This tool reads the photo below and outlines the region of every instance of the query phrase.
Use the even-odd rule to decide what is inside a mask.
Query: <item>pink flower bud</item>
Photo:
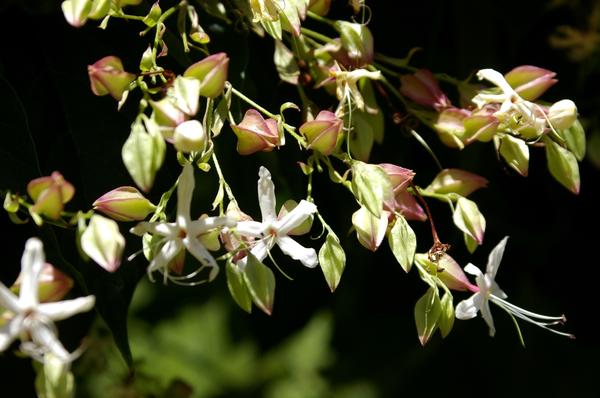
[[[431,71],[424,69],[420,69],[412,75],[405,75],[400,77],[401,84],[400,91],[403,95],[409,98],[417,104],[433,108],[438,111],[440,111],[451,106],[450,100],[446,96],[440,88],[436,79]]]
[[[265,120],[257,110],[249,108],[246,112],[242,121],[237,125],[231,125],[232,129],[238,138],[237,151],[242,155],[248,155],[260,151],[268,152],[272,150],[275,146],[279,145],[279,136],[277,122],[273,119]]]
[[[73,280],[68,276],[48,263],[45,263],[40,274],[38,282],[38,298],[40,302],[48,302],[61,300],[69,291],[73,285]],[[22,271],[11,288],[12,291],[18,294],[22,283],[23,275]]]
[[[465,131],[463,141],[467,144],[476,141],[485,142],[489,142],[493,137],[496,134],[499,121],[496,117],[489,113],[487,109],[483,109],[463,119],[463,124]]]
[[[200,61],[188,67],[184,73],[184,77],[190,77],[198,79],[201,83],[200,88],[200,95],[205,97],[214,98],[220,95],[223,91],[228,74],[228,67],[229,59],[226,53],[221,52],[207,57]]]
[[[450,289],[460,291],[470,291],[475,292],[480,291],[478,287],[470,283],[468,279],[459,265],[452,257],[445,253],[444,253],[436,263],[429,260],[425,254],[417,254],[416,261],[427,268],[429,272],[435,275]]]
[[[426,214],[423,209],[418,203],[414,196],[407,191],[400,191],[395,197],[395,210],[399,211],[402,216],[407,220],[421,221],[425,221],[427,218]]]
[[[386,234],[390,212],[383,210],[379,218],[375,217],[367,208],[362,207],[352,215],[352,223],[356,231],[359,242],[366,248],[372,251],[376,251],[377,250]]]
[[[484,178],[478,175],[459,169],[444,169],[438,174],[426,189],[426,191],[439,194],[455,193],[462,196],[467,196],[476,190],[487,186],[488,181]]]
[[[453,148],[458,148],[462,149],[464,146],[465,132],[464,121],[470,114],[469,110],[454,108],[448,108],[440,113],[436,121],[433,126],[434,130],[438,133],[440,140],[446,145]]]
[[[101,59],[92,65],[88,65],[88,74],[90,79],[92,92],[97,96],[101,96],[109,94],[118,101],[120,101],[124,93],[128,88],[130,84],[136,77],[135,75],[124,71],[121,60],[115,56],[108,56]]]
[[[526,65],[514,68],[504,76],[509,85],[525,100],[532,101],[538,98],[549,88],[558,81],[554,78],[557,73],[534,66]]]
[[[75,192],[74,186],[67,182],[59,172],[55,171],[49,176],[37,178],[29,182],[26,190],[35,203],[30,210],[31,212],[42,215],[54,220],[60,218],[60,214],[63,209],[64,204],[71,200]]]
[[[129,186],[122,186],[108,192],[103,195],[93,203],[93,208],[118,221],[136,221],[144,220],[150,213],[154,211],[156,207],[139,192],[136,188]]]
[[[388,163],[382,163],[378,165],[385,171],[389,178],[393,188],[395,194],[401,191],[406,190],[414,178],[415,174],[412,170]]]
[[[343,126],[343,121],[330,111],[321,111],[314,120],[306,122],[298,129],[307,138],[308,144],[308,148],[319,152],[326,156],[331,154],[335,149],[338,138]]]

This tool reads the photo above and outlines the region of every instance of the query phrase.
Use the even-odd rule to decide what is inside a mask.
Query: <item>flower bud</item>
[[[463,120],[463,124],[465,131],[463,141],[468,144],[474,141],[487,142],[491,141],[494,135],[496,134],[499,121],[496,117],[489,113],[484,109],[467,117]]]
[[[40,302],[48,302],[61,300],[69,291],[73,286],[73,280],[68,276],[50,264],[49,263],[45,263],[41,271],[38,282],[38,298]],[[11,288],[11,290],[16,294],[18,294],[24,278],[22,271]]]
[[[468,279],[459,265],[452,257],[445,253],[444,253],[435,264],[424,254],[416,254],[415,261],[427,269],[430,273],[435,275],[450,289],[460,291],[478,291],[478,287],[470,283]]]
[[[450,101],[440,88],[436,79],[432,72],[426,69],[421,69],[411,75],[405,75],[400,77],[401,84],[400,91],[403,95],[407,97],[416,103],[428,107],[433,108],[440,111],[451,106]]]
[[[486,225],[486,220],[479,210],[475,202],[472,201],[461,196],[457,201],[453,217],[454,224],[463,232],[475,240],[478,244],[482,244]]]
[[[186,153],[203,150],[206,142],[206,135],[202,124],[196,120],[190,120],[180,124],[175,128],[173,137],[174,141],[174,145],[177,150]]]
[[[487,186],[488,181],[484,178],[478,175],[459,169],[444,169],[438,174],[425,190],[432,193],[441,194],[455,193],[462,196],[467,196],[476,190]]]
[[[380,245],[386,233],[390,212],[383,210],[379,218],[375,217],[367,208],[362,207],[352,215],[352,223],[356,230],[359,242],[366,248],[372,251],[376,251]]]
[[[222,52],[207,57],[200,61],[188,67],[184,74],[185,77],[195,78],[200,81],[200,95],[205,97],[214,98],[220,95],[223,91],[226,80],[227,80],[229,59],[226,53]]]
[[[93,214],[87,227],[81,236],[80,242],[82,250],[99,265],[106,270],[110,272],[115,272],[119,267],[121,263],[121,257],[125,244],[125,240],[119,231],[118,224],[112,220],[96,214]]]
[[[346,51],[348,56],[352,62],[354,67],[360,67],[372,63],[374,52],[373,36],[368,28],[365,24],[353,23],[345,21],[337,21],[333,24],[335,28],[340,34],[342,46]]]
[[[149,101],[150,104],[153,110],[152,118],[159,126],[161,134],[167,141],[172,142],[173,140],[174,128],[188,119],[188,117],[168,96],[158,101]]]
[[[448,108],[440,113],[433,127],[438,134],[441,141],[446,145],[453,148],[458,148],[462,149],[464,145],[463,141],[465,137],[465,131],[464,122],[465,118],[469,116],[470,112],[464,109],[452,108]]]
[[[514,68],[504,76],[509,85],[524,99],[528,101],[532,101],[538,98],[549,88],[558,81],[554,78],[557,73],[535,66],[526,65]]]
[[[108,192],[103,195],[93,203],[93,208],[118,221],[140,221],[145,219],[150,213],[154,211],[156,207],[135,188],[130,186],[122,186]]]
[[[279,136],[277,122],[273,119],[265,120],[259,112],[254,109],[249,109],[246,112],[242,121],[237,125],[231,125],[232,129],[238,138],[237,151],[242,155],[248,155],[260,151],[270,151],[279,144]]]
[[[109,94],[118,101],[120,101],[124,93],[128,88],[130,84],[136,77],[135,75],[124,71],[121,60],[115,56],[108,56],[101,59],[92,65],[88,65],[88,73],[91,84],[91,89],[94,94],[98,96],[103,96]]]
[[[343,121],[330,111],[321,111],[314,120],[306,122],[298,129],[307,138],[308,144],[308,148],[319,152],[326,156],[330,155],[334,151],[338,137],[342,130],[343,125]]]
[[[395,210],[399,212],[406,220],[423,221],[427,220],[427,216],[422,207],[418,203],[414,196],[407,191],[400,191],[395,197]]]
[[[73,26],[78,28],[83,26],[86,22],[89,14],[92,8],[92,0],[65,0],[61,5],[62,10],[65,18],[69,24]]]
[[[329,11],[331,4],[331,0],[310,0],[310,2],[308,6],[308,10],[316,14],[321,16],[325,16]]]
[[[60,214],[63,209],[64,204],[71,200],[75,191],[74,187],[68,182],[67,182],[59,172],[55,171],[49,176],[37,178],[29,182],[27,188],[28,193],[35,203],[30,212],[42,215],[54,220],[60,218]]]
[[[388,176],[393,188],[394,194],[406,190],[414,178],[415,174],[412,170],[388,163],[382,163],[377,166],[382,168]]]
[[[548,118],[553,127],[556,129],[562,130],[570,128],[577,119],[577,108],[574,102],[570,100],[564,99],[566,100],[561,100],[553,104],[550,108],[548,112]]]

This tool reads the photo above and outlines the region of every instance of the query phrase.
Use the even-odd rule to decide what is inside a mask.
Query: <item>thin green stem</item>
[[[224,188],[228,198],[230,202],[234,202],[237,206],[237,201],[229,185],[226,181],[222,172],[219,162],[215,153],[213,151],[212,157],[213,163],[219,177],[219,182]]]
[[[307,28],[301,27],[301,32],[302,34],[314,39],[322,42],[325,43],[333,42],[335,40],[331,38],[318,32],[316,32]]]
[[[335,22],[329,19],[319,15],[309,10],[306,15],[310,18],[312,19],[331,26],[333,27],[335,26]]]

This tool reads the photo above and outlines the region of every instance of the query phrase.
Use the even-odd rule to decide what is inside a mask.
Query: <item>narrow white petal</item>
[[[26,307],[35,306],[38,302],[38,284],[40,274],[45,262],[45,257],[42,242],[36,238],[30,238],[26,243],[25,249],[23,254],[21,263],[22,267],[21,273],[22,281],[20,289],[20,305]]]
[[[455,310],[455,315],[457,319],[465,320],[474,318],[479,310],[483,301],[483,297],[480,292],[475,293],[469,298],[458,303]]]
[[[503,75],[496,71],[492,69],[481,69],[477,74],[477,76],[480,80],[485,79],[489,81],[501,89],[505,94],[512,95],[517,95],[513,88],[508,84]]]
[[[235,221],[231,217],[224,216],[220,217],[208,217],[197,220],[192,221],[188,226],[187,234],[196,237],[201,234],[209,231],[216,228],[223,227],[232,227],[236,225]]]
[[[295,228],[303,223],[311,214],[315,213],[317,209],[315,204],[302,199],[301,201],[295,208],[280,219],[275,221],[272,225],[279,235],[287,235],[289,231]]]
[[[268,251],[271,249],[274,244],[274,240],[271,238],[267,239],[264,239],[256,242],[255,246],[251,249],[251,253],[260,261],[263,261],[267,256]],[[236,265],[242,270],[244,269],[247,263],[247,257],[244,257],[236,262]]]
[[[190,216],[191,204],[194,188],[195,187],[194,172],[192,164],[187,163],[184,167],[182,172],[179,178],[177,190],[177,224],[186,228],[190,221]]]
[[[491,313],[488,300],[485,300],[481,308],[481,312],[482,316],[487,324],[489,328],[489,334],[492,338],[495,334],[495,328],[493,319]]]
[[[183,241],[183,243],[187,249],[202,265],[217,268],[218,266],[214,258],[206,248],[201,244],[199,240],[194,237],[187,236]]]
[[[37,308],[38,312],[55,321],[62,320],[81,312],[86,312],[93,308],[95,301],[95,297],[92,295],[89,296],[76,298],[76,299],[45,303],[40,304]]]
[[[23,327],[23,316],[18,315],[7,321],[0,329],[0,352],[5,351],[10,345],[21,331]]]
[[[475,276],[479,276],[483,275],[482,271],[477,267],[471,263],[468,263],[464,268],[465,272]]]
[[[32,327],[30,331],[33,342],[39,347],[43,349],[43,352],[50,352],[62,361],[65,362],[70,362],[73,358],[58,339],[55,333],[55,331],[45,324],[37,321]]]
[[[15,313],[22,311],[22,306],[17,298],[12,291],[5,286],[1,281],[0,284],[0,307],[11,311]]]
[[[258,189],[258,197],[263,223],[267,222],[271,222],[276,219],[276,199],[274,189],[274,185],[272,181],[270,171],[261,165],[259,172]]]
[[[146,233],[157,234],[166,237],[170,238],[174,238],[178,236],[180,230],[175,223],[157,222],[140,222],[134,227],[130,229],[130,232],[135,235],[140,236],[144,235]]]
[[[148,269],[148,273],[151,273],[156,270],[161,269],[166,269],[169,263],[184,247],[181,239],[173,239],[167,241],[156,255],[149,265]]]
[[[318,259],[317,254],[315,250],[311,248],[306,248],[301,245],[291,238],[287,236],[282,237],[278,237],[276,241],[278,245],[283,252],[291,257],[296,260],[300,260],[304,265],[310,268],[314,268],[318,263]]]
[[[508,235],[502,239],[490,253],[488,259],[486,270],[486,274],[490,276],[492,280],[494,280],[503,255],[508,238]]]
[[[240,235],[258,238],[263,236],[265,232],[265,225],[261,223],[254,221],[239,221],[236,226],[236,230]]]
[[[508,297],[506,293],[500,288],[496,282],[493,282],[490,290],[491,294],[502,299],[506,299]]]

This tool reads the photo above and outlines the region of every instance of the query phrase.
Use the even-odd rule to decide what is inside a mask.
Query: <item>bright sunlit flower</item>
[[[217,228],[234,226],[235,222],[230,217],[207,217],[197,220],[192,220],[190,214],[191,202],[195,184],[193,166],[188,163],[184,167],[178,181],[177,194],[177,214],[175,222],[142,222],[131,229],[131,233],[141,236],[146,233],[162,236],[159,242],[162,246],[151,261],[147,270],[149,278],[153,281],[152,274],[156,270],[163,274],[165,284],[168,279],[176,283],[187,280],[195,276],[206,267],[210,268],[208,281],[212,281],[217,276],[219,269],[215,259],[200,241],[198,236]],[[169,274],[169,265],[185,248],[202,264],[197,270],[185,276],[175,276]],[[187,284],[196,284],[204,281],[201,281]]]
[[[42,242],[36,238],[30,238],[26,244],[21,263],[22,269],[20,276],[21,280],[18,298],[13,292],[0,282],[0,307],[5,309],[0,323],[5,322],[0,329],[0,352],[6,350],[15,339],[19,338],[22,342],[20,348],[22,352],[43,363],[46,355],[51,354],[64,363],[70,363],[78,355],[69,353],[58,340],[56,327],[54,321],[66,319],[77,313],[88,311],[94,306],[95,297],[91,295],[70,300],[43,303],[39,303],[38,287],[45,260]]]
[[[567,320],[564,316],[547,316],[538,314],[525,310],[506,301],[507,295],[503,292],[495,281],[495,277],[502,258],[508,237],[504,237],[498,244],[489,255],[485,274],[483,274],[479,268],[470,263],[464,268],[466,272],[476,277],[476,282],[478,290],[469,298],[460,302],[456,307],[455,314],[456,318],[465,320],[474,318],[477,314],[480,311],[489,328],[489,332],[490,336],[494,336],[495,332],[494,322],[490,310],[489,303],[490,301],[497,305],[512,315],[541,327],[557,334],[573,338],[573,335],[555,330],[549,327],[553,325],[562,324]]]
[[[264,260],[273,246],[277,244],[283,252],[308,267],[313,268],[319,263],[316,251],[311,248],[305,248],[288,236],[295,228],[301,225],[317,210],[316,205],[305,200],[301,200],[297,206],[280,218],[277,217],[274,187],[269,170],[261,166],[259,171],[258,190],[258,195],[262,218],[262,222],[252,221],[238,221],[236,229],[239,235],[256,238],[251,249],[252,254],[260,261]],[[241,267],[245,266],[245,258],[237,262]]]

